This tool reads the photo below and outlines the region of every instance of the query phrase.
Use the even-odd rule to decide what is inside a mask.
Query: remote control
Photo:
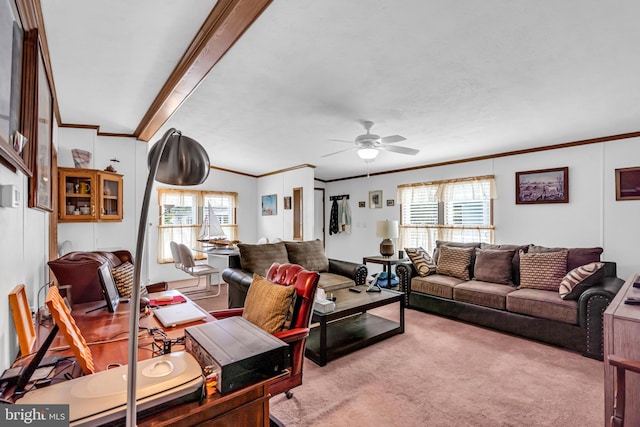
[[[636,305],[640,305],[640,298],[634,297],[627,297],[624,301],[625,304]]]
[[[355,288],[351,287],[353,288],[349,288],[349,291],[359,293],[363,292],[359,289]]]

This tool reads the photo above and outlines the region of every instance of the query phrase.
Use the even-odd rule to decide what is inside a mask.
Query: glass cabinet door
[[[123,180],[121,175],[99,172],[98,174],[101,192],[99,196],[100,204],[99,219],[102,221],[121,221],[123,217],[122,207]]]
[[[59,220],[64,221],[96,221],[95,197],[96,188],[95,172],[78,170],[67,171],[60,169],[59,174],[59,189],[60,195]]]

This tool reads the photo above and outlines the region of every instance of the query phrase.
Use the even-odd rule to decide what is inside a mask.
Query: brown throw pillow
[[[417,272],[422,278],[428,275],[436,272],[437,266],[431,257],[421,246],[417,248],[404,248],[407,255],[411,261]]]
[[[240,265],[243,270],[265,276],[268,270],[274,262],[284,264],[289,262],[286,248],[284,242],[269,244],[244,244],[240,243],[237,245],[240,253]]]
[[[286,286],[277,284],[270,281],[261,276],[254,274],[252,283],[249,288],[246,298],[242,317],[271,334],[281,331],[287,319],[295,290],[295,286]]]
[[[495,244],[481,243],[480,249],[501,250],[514,250],[514,255],[512,259],[512,281],[514,285],[520,285],[520,263],[519,252],[521,248],[526,253],[530,245]]]
[[[476,249],[476,258],[474,268],[474,279],[476,280],[488,282],[508,285],[512,283],[512,262],[515,250],[488,250]]]
[[[295,264],[301,265],[305,269],[311,271],[324,272],[328,272],[329,268],[329,262],[322,244],[321,240],[312,240],[314,241],[292,242],[285,242],[286,249],[288,254],[289,262]]]
[[[521,281],[519,289],[525,288],[540,289],[554,291],[558,291],[560,284],[566,273],[567,256],[568,250],[554,252],[530,253],[525,253],[520,249],[520,265]]]
[[[576,268],[567,273],[560,284],[559,293],[562,299],[569,300],[577,300],[581,293],[591,286],[598,282],[605,275],[604,263],[598,262],[594,262]]]
[[[469,280],[469,266],[471,262],[472,255],[475,249],[474,247],[464,248],[441,246],[436,272],[439,274],[455,277],[465,280]]]

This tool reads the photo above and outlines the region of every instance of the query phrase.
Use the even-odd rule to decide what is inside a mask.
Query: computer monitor
[[[98,274],[102,289],[103,294],[106,302],[106,306],[109,312],[114,312],[119,304],[119,294],[116,286],[108,263],[103,263],[98,269]]]

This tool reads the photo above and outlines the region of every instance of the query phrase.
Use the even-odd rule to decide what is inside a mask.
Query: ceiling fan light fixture
[[[378,154],[378,150],[374,148],[362,148],[357,151],[358,156],[362,159],[365,160],[372,160],[376,158]]]

